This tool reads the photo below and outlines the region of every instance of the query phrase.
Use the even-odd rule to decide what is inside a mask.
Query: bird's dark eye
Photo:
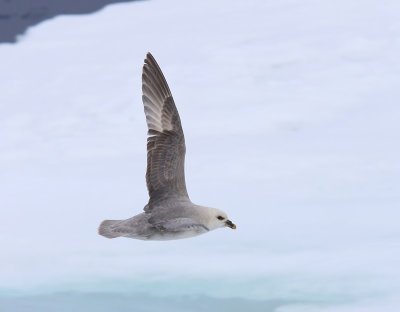
[[[224,217],[220,216],[218,216],[217,219],[220,220],[224,220]]]

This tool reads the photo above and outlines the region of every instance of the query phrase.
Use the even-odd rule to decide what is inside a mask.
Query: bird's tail
[[[103,236],[107,238],[115,238],[120,236],[123,234],[116,231],[115,232],[115,227],[112,226],[115,225],[121,221],[122,220],[104,220],[100,225],[98,229],[98,233]]]

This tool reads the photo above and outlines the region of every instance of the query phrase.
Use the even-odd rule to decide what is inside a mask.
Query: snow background
[[[381,1],[262,1],[212,1],[155,0],[109,6],[96,14],[81,16],[63,16],[47,21],[32,29],[16,44],[0,44],[0,206],[3,221],[0,230],[0,299],[7,312],[24,311],[26,299],[33,308],[41,296],[55,296],[44,303],[66,306],[72,302],[60,298],[61,294],[105,294],[112,301],[118,295],[134,296],[133,304],[143,298],[143,306],[161,297],[160,307],[167,310],[175,298],[205,298],[209,311],[230,307],[232,297],[258,304],[265,311],[291,312],[306,311],[398,311],[400,307],[400,230],[399,226],[400,178],[399,119],[400,37],[399,2],[393,0]],[[181,116],[187,143],[186,172],[188,189],[193,202],[224,209],[238,226],[236,231],[222,230],[188,240],[165,242],[144,242],[126,239],[106,240],[96,234],[100,220],[126,218],[141,211],[148,198],[144,180],[146,127],[141,100],[141,69],[146,51],[151,51],[158,61],[169,83]],[[103,311],[83,304],[73,308],[78,311]],[[54,311],[50,306],[41,306],[40,311]]]

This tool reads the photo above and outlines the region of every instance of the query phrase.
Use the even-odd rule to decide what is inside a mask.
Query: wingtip
[[[154,58],[152,54],[150,53],[152,52],[148,52],[146,53],[146,57],[144,61],[146,63],[150,62],[148,61],[150,60],[154,60]]]

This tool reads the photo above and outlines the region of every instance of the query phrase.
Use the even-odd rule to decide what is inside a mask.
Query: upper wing
[[[148,53],[143,67],[142,84],[144,110],[148,127],[147,152],[147,167],[146,178],[147,186],[150,198],[149,203],[144,210],[151,209],[152,204],[167,198],[178,196],[188,198],[185,181],[184,170],[185,148],[185,141],[179,115],[169,88],[160,68],[152,55]]]

